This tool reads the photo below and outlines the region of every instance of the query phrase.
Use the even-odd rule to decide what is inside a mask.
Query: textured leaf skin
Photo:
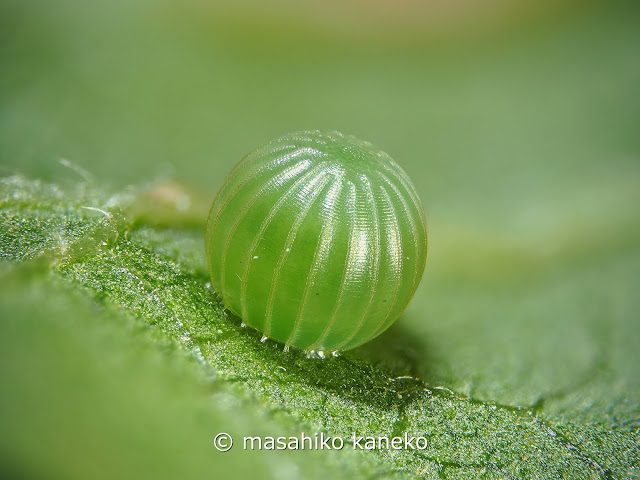
[[[206,248],[212,282],[227,308],[268,337],[305,350],[334,351],[353,348],[378,336],[396,320],[414,295],[425,268],[427,249],[426,221],[423,207],[408,176],[391,157],[368,142],[334,132],[305,131],[282,136],[253,151],[235,166],[212,204],[206,234]]]
[[[616,250],[619,259],[594,265],[558,275],[547,288],[556,293],[559,282],[595,299],[610,299],[615,310],[589,317],[571,317],[574,338],[588,334],[589,324],[612,333],[596,362],[585,371],[553,385],[554,389],[538,388],[539,398],[534,404],[500,401],[523,396],[511,385],[491,397],[486,391],[476,395],[449,388],[457,379],[425,371],[426,360],[415,357],[420,339],[415,333],[402,332],[408,322],[398,322],[384,335],[362,347],[322,361],[308,359],[296,350],[285,355],[275,342],[260,343],[258,334],[239,327],[239,321],[226,315],[207,287],[207,265],[201,250],[202,229],[178,224],[171,228],[151,226],[128,217],[133,198],[122,194],[104,196],[81,186],[73,193],[48,184],[17,177],[0,180],[0,250],[2,257],[32,272],[27,279],[46,274],[47,281],[60,282],[93,298],[95,307],[113,312],[114,318],[133,316],[153,338],[143,341],[165,361],[160,368],[172,370],[173,358],[166,357],[165,342],[175,342],[191,354],[231,398],[212,397],[208,388],[189,396],[209,403],[204,408],[242,422],[233,429],[238,434],[275,433],[270,420],[281,421],[289,435],[318,430],[348,438],[354,433],[373,436],[424,435],[430,440],[426,451],[352,451],[348,445],[334,458],[325,451],[315,452],[322,464],[310,463],[297,452],[290,457],[302,469],[299,478],[322,478],[537,479],[637,479],[639,460],[637,355],[637,297],[632,294],[640,264],[637,248]],[[105,390],[91,385],[105,385],[131,403],[133,391],[148,395],[147,383],[137,380],[134,389],[104,361],[132,351],[127,345],[94,350],[91,356],[103,371],[94,382],[77,384],[77,366],[86,366],[86,352],[94,349],[89,339],[99,324],[124,342],[135,333],[118,321],[104,321],[103,315],[88,322],[86,310],[71,304],[78,330],[69,335],[68,313],[54,314],[50,307],[59,295],[46,296],[3,274],[10,262],[0,264],[0,280],[4,297],[15,297],[0,325],[13,329],[0,337],[12,348],[0,349],[6,355],[3,397],[23,412],[16,422],[15,409],[2,409],[16,426],[3,437],[10,458],[28,458],[46,470],[55,461],[65,473],[76,466],[78,450],[69,450],[62,439],[87,439],[66,426],[78,424],[78,413],[68,407],[85,398],[66,391],[69,376],[79,390],[102,398]],[[203,423],[202,414],[172,416],[167,410],[165,397],[157,399],[161,414],[148,425],[173,425],[186,436]],[[56,359],[49,371],[53,387],[45,393],[60,399],[59,406],[42,404],[43,393],[25,376],[28,391],[21,395],[22,376],[34,371],[39,376],[48,357]],[[183,443],[179,460],[158,451],[157,444],[147,448],[164,473],[184,465]],[[19,307],[45,317],[44,325],[57,325],[58,334],[51,335],[49,326],[32,339],[29,330],[43,320],[28,313],[15,316],[15,305],[32,302],[36,307]],[[65,340],[87,336],[75,362],[67,361],[66,349],[53,340],[61,335]],[[204,452],[219,468],[261,461],[253,454],[222,458]],[[54,460],[42,458],[52,450],[40,447],[43,436],[28,435],[37,430],[53,436],[52,444],[66,447]],[[116,449],[122,449],[122,431],[135,433],[141,418],[121,417]],[[461,292],[459,284],[438,291],[431,304],[447,303]],[[549,372],[556,367],[522,350],[523,364]],[[105,457],[102,443],[95,465],[122,465],[120,455]],[[227,431],[225,422],[205,423],[210,431]],[[78,410],[94,416],[95,405],[85,401]],[[536,292],[529,303],[548,305],[550,301]],[[16,362],[16,351],[38,360]],[[170,432],[153,436],[166,447]],[[620,197],[628,205],[637,204],[635,189],[632,197]],[[120,419],[120,403],[106,402]],[[162,373],[148,375],[151,384],[166,376]],[[197,434],[198,444],[210,446],[210,439]],[[187,461],[196,469],[209,461]],[[469,345],[461,345],[454,353],[469,351]],[[279,466],[285,457],[269,456]],[[18,445],[16,432],[28,440]],[[68,474],[60,478],[95,478]],[[85,208],[93,205],[112,215]],[[601,278],[615,280],[603,288]],[[520,309],[523,302],[511,288]],[[495,316],[505,311],[498,307],[491,312]],[[437,346],[423,351],[438,354]],[[198,389],[182,374],[182,381]],[[187,384],[172,387],[183,392]],[[29,414],[29,405],[41,415]],[[54,343],[43,350],[40,343]],[[36,261],[40,270],[29,268]],[[151,406],[144,400],[144,412]]]

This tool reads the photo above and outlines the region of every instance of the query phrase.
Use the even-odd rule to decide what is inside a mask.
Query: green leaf
[[[407,330],[420,331],[415,319],[408,318],[372,345],[329,360],[308,359],[302,352],[285,353],[276,342],[260,343],[260,333],[241,327],[239,319],[228,316],[208,286],[201,229],[154,227],[127,219],[125,211],[136,200],[122,195],[108,197],[97,193],[69,195],[50,185],[10,177],[2,182],[2,253],[13,260],[40,258],[40,274],[32,273],[36,287],[18,284],[5,294],[9,318],[22,318],[23,324],[10,323],[2,338],[12,339],[12,350],[3,349],[7,366],[28,351],[33,362],[52,357],[52,347],[43,340],[49,335],[63,343],[68,339],[61,328],[93,356],[103,354],[106,362],[126,355],[127,368],[145,353],[125,354],[132,328],[148,327],[137,349],[177,344],[198,362],[184,367],[190,374],[185,384],[197,390],[198,371],[208,371],[216,388],[239,399],[228,417],[216,406],[209,415],[210,436],[223,424],[221,418],[250,418],[255,409],[283,417],[290,437],[300,431],[324,432],[350,440],[353,434],[365,437],[423,436],[429,440],[426,450],[375,450],[367,453],[371,467],[360,467],[350,444],[339,460],[363,477],[375,472],[406,472],[451,478],[500,477],[580,477],[625,478],[638,461],[638,388],[625,382],[624,369],[639,356],[631,343],[637,329],[628,303],[634,296],[620,288],[630,284],[640,265],[640,256],[634,252],[606,265],[605,275],[622,283],[602,286],[602,265],[544,277],[544,283],[528,289],[502,287],[510,296],[498,305],[490,304],[490,295],[482,287],[457,291],[467,302],[447,306],[451,324],[475,318],[495,336],[477,333],[469,339],[468,326],[439,333],[459,346],[426,348]],[[554,335],[539,335],[554,324],[540,321],[552,308],[563,308],[574,343],[561,348]],[[135,383],[143,367],[136,366],[109,391],[124,410],[131,408],[117,390],[145,393]],[[72,299],[78,303],[80,289],[106,312],[93,319],[86,301],[78,307],[64,299],[62,283],[75,290]],[[37,305],[61,304],[52,316],[39,314],[45,326],[41,332],[33,323],[41,307],[14,301],[35,296]],[[82,345],[83,331],[90,340],[106,324],[115,339],[112,354],[107,343]],[[74,369],[62,366],[59,370],[45,376],[73,383]],[[81,371],[83,382],[100,382],[106,371]],[[159,367],[150,379],[153,388],[169,388]],[[238,437],[257,434],[244,422],[224,429],[239,432]],[[17,348],[13,341],[28,334],[38,349]],[[457,356],[473,355],[477,349],[485,359],[472,367]],[[505,357],[504,342],[521,349],[519,358]],[[181,435],[206,437],[207,431],[174,428]],[[587,295],[589,306],[558,300]],[[54,273],[51,298],[41,277]],[[503,401],[510,396],[535,400],[521,405]],[[73,389],[63,385],[54,390],[75,400]],[[58,350],[76,360],[81,356],[64,344]],[[97,387],[88,386],[89,403],[102,394]],[[171,419],[159,410],[150,420],[162,423]],[[34,378],[18,376],[17,384],[24,390]],[[204,401],[195,391],[179,401]],[[165,456],[154,468],[166,463],[177,469],[181,466]],[[439,296],[456,299],[456,293],[443,287]],[[153,400],[158,410],[174,398]],[[54,404],[55,417],[71,413]],[[10,272],[4,280],[13,284],[15,275],[28,275]],[[577,355],[582,356],[567,368],[555,362],[570,362]],[[493,320],[508,315],[511,326]],[[269,414],[257,424],[269,425]],[[297,457],[297,466],[309,465]],[[33,366],[24,372],[35,376]],[[445,305],[435,301],[435,311]]]
[[[472,22],[486,37],[452,17],[448,28],[435,32],[419,15],[384,13],[384,26],[355,10],[335,23],[315,7],[284,5],[258,12],[195,2],[11,3],[3,7],[0,94],[0,160],[5,177],[0,184],[0,460],[5,476],[29,478],[266,477],[277,478],[591,478],[640,478],[640,295],[640,188],[640,115],[637,6],[611,1],[596,7],[560,2],[528,2],[520,19],[487,8]],[[428,213],[430,254],[423,282],[403,317],[377,340],[333,359],[308,359],[301,351],[285,352],[226,313],[210,287],[204,255],[204,221],[209,204],[227,171],[247,151],[277,134],[306,128],[340,129],[379,144],[401,164],[414,181]],[[243,436],[300,436],[302,432],[344,437],[341,451],[243,451]],[[425,436],[426,450],[353,450],[352,434],[366,436]],[[229,453],[217,452],[212,440],[219,432],[230,432],[236,443]]]

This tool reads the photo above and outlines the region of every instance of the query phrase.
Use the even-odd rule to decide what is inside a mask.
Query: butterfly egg
[[[267,337],[310,352],[334,352],[353,348],[373,339],[393,324],[412,298],[423,274],[427,252],[426,220],[423,207],[408,176],[391,157],[368,142],[337,132],[302,131],[282,136],[254,150],[235,166],[219,191],[210,210],[206,231],[206,253],[213,287],[223,300],[225,307],[241,318],[243,323],[261,332],[265,341]]]

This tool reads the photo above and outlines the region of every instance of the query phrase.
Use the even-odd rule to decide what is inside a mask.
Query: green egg
[[[368,142],[337,132],[303,131],[284,135],[252,151],[234,167],[215,198],[209,214],[206,232],[206,253],[213,287],[229,310],[241,318],[243,323],[284,344],[321,354],[354,348],[376,337],[392,325],[413,297],[425,268],[427,252],[426,215],[415,189],[405,172],[390,156]]]

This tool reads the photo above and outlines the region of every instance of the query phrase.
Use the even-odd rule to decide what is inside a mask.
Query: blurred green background
[[[0,1],[0,176],[20,175],[61,183],[80,178],[59,162],[64,158],[90,173],[97,184],[115,188],[171,180],[192,197],[196,212],[205,211],[232,166],[250,149],[287,131],[305,129],[336,129],[372,141],[393,156],[414,181],[427,211],[430,238],[428,268],[414,301],[388,337],[354,352],[353,356],[392,369],[408,368],[411,375],[480,399],[529,406],[546,398],[548,418],[585,423],[640,416],[638,290],[640,272],[640,17],[637,2],[460,0],[454,2],[335,0],[323,2],[177,1],[46,2]],[[124,424],[144,410],[153,426],[197,408],[211,425],[229,414],[192,403],[199,395],[176,394],[163,366],[138,364],[140,355],[125,359],[117,371],[128,375],[116,386],[90,385],[83,391],[88,403],[107,398],[104,409],[132,408],[119,421]],[[58,355],[49,349],[45,327],[6,325],[2,356],[5,387],[18,393],[3,396],[5,413],[41,397],[23,381]],[[99,374],[102,353],[128,348],[122,338],[114,345],[80,322],[74,328],[89,329],[90,350],[96,353],[76,382],[68,379],[78,358],[63,331],[49,325],[69,361],[53,369],[52,390],[63,424],[26,415],[18,425],[0,416],[7,433],[42,427],[42,438],[50,442],[73,415],[65,409],[66,393]],[[13,441],[11,434],[2,439],[6,456],[14,456],[15,476],[44,473],[17,467],[39,459],[51,476],[82,478],[91,468],[68,466],[73,455],[63,449],[46,460],[30,452],[32,436]],[[175,471],[201,475],[210,468],[198,437],[211,433],[208,427],[168,424],[140,433],[140,443],[161,444],[181,429],[195,449],[193,460],[177,457]],[[37,317],[21,300],[48,289],[42,285],[11,289],[3,301],[10,317]],[[157,378],[159,412],[147,411],[140,378]],[[129,450],[116,429],[107,434],[105,455],[120,459]],[[238,455],[225,459],[228,468],[254,474],[267,467]],[[75,299],[50,318],[91,307]],[[273,478],[296,477],[301,472],[294,469],[271,470]],[[34,336],[15,347],[14,341],[27,331]],[[122,387],[133,392],[134,404],[118,392]],[[107,419],[77,436],[111,425]],[[70,449],[95,451],[78,440]],[[175,406],[176,414],[166,418],[166,402]],[[249,419],[228,427],[241,432]],[[37,353],[21,357],[30,342]],[[152,471],[133,460],[144,476]],[[12,275],[10,283],[32,285]],[[404,339],[407,334],[416,341],[409,347]]]

